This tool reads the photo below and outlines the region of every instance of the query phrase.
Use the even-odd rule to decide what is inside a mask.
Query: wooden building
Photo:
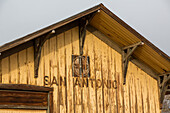
[[[0,113],[81,113],[160,113],[161,109],[161,105],[164,95],[168,93],[168,88],[170,81],[170,57],[164,53],[110,11],[104,5],[100,4],[69,18],[11,42],[0,47]]]

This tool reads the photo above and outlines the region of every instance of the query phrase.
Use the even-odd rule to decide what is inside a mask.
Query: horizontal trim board
[[[34,92],[28,91],[30,92],[26,91],[18,91],[4,90],[0,90],[0,105],[8,105],[23,106],[32,106],[47,107],[48,105],[48,93],[46,92]]]
[[[48,108],[49,107],[45,107],[33,106],[23,106],[19,105],[21,106],[11,105],[0,105],[0,109],[24,109],[37,110],[47,110]]]
[[[53,91],[53,88],[49,87],[39,86],[30,85],[22,84],[0,84],[0,90],[12,90],[27,91],[33,91],[42,92],[46,92]]]

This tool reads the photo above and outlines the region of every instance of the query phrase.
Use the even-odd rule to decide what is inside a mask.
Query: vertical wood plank
[[[65,33],[65,41],[66,57],[66,72],[67,88],[67,112],[69,113],[73,113],[74,111],[73,95],[73,81],[72,77],[73,79],[72,74],[72,41],[71,43],[72,39],[72,35],[71,30],[67,31]]]
[[[117,92],[118,106],[118,111],[119,113],[123,113],[123,83],[122,74],[121,59],[121,55],[117,53],[116,55],[115,53],[116,61],[116,72],[117,84],[118,88],[117,86]]]
[[[59,41],[59,37],[57,35],[56,40],[56,53],[55,51],[56,57],[56,62],[57,60],[56,64],[56,68],[54,68],[54,70],[57,74],[56,78],[57,76],[56,80],[57,78],[58,83],[58,87],[56,87],[57,89],[56,94],[57,92],[57,98],[56,99],[57,103],[57,107],[56,108],[58,113],[60,113],[60,82],[59,78],[60,80],[59,69],[59,46],[58,45]]]
[[[9,61],[9,57],[5,57],[7,58],[2,59],[2,83],[9,83],[10,75],[10,68]]]
[[[19,75],[18,70],[18,53],[16,53],[10,56],[10,68],[11,82],[13,84],[17,84],[19,81],[18,73]]]
[[[139,105],[138,100],[139,102],[138,97],[140,96],[136,95],[139,93],[139,89],[137,89],[137,82],[136,84],[138,77],[137,68],[134,64],[133,66],[133,70],[134,82],[134,98],[135,96],[134,101],[134,105],[135,113],[137,113],[139,112],[138,109],[139,111],[138,107]]]
[[[27,74],[27,63],[26,59],[27,61],[26,56],[26,49],[24,50],[19,52],[19,80],[20,78],[19,83],[22,84],[27,84],[27,77],[28,79]]]
[[[94,49],[95,54],[94,52],[95,56],[95,69],[96,83],[96,88],[97,92],[96,90],[97,96],[97,104],[96,102],[97,111],[98,113],[102,113],[104,112],[103,109],[103,105],[104,107],[103,102],[103,95],[102,91],[103,89],[102,85],[103,81],[101,72],[101,63],[102,57],[101,59],[102,54],[100,53],[102,53],[101,48],[102,43],[101,40],[100,40],[95,37],[94,38],[94,42],[92,42],[96,45],[94,45],[95,51]]]
[[[158,81],[155,80],[154,86],[155,88],[155,94],[154,92],[155,96],[155,105],[156,113],[160,113],[161,112],[160,107],[159,101],[159,97],[158,92],[159,94],[159,90],[158,87],[159,89],[158,85]]]
[[[109,104],[110,109],[109,107],[110,110],[110,113],[114,113],[115,111],[116,106],[115,105],[115,98],[116,100],[115,96],[116,98],[115,91],[115,81],[114,83],[115,80],[114,73],[115,75],[114,70],[114,66],[113,62],[114,64],[114,59],[111,58],[114,57],[112,53],[112,48],[109,47],[108,55],[109,53],[108,58],[108,68],[109,74],[108,79],[110,83],[110,89],[108,89],[108,93],[109,97],[108,96]]]
[[[54,88],[53,95],[53,112],[58,112],[59,106],[58,99],[59,101],[58,94],[58,88],[59,82],[57,81],[59,81],[58,77],[59,79],[58,73],[57,66],[58,68],[57,61],[57,41],[56,36],[50,39],[50,72],[51,80],[51,84],[49,84],[50,86]],[[48,79],[50,82],[49,78]]]
[[[147,101],[148,109],[148,113],[152,113],[151,110],[150,97],[150,90],[149,92],[150,88],[149,90],[150,85],[150,81],[147,80],[149,79],[148,76],[147,77],[145,72],[144,74],[146,81],[147,95]]]
[[[59,82],[60,80],[59,85],[59,95],[60,109],[60,113],[65,113],[66,111],[66,85],[65,81],[66,83],[65,78],[65,54],[64,39],[64,33],[60,34],[59,34],[57,38],[58,38],[58,42],[57,44],[58,48],[58,52],[59,68],[59,75],[60,77]]]
[[[33,85],[35,85],[34,70],[34,51],[33,47],[29,47],[28,49],[27,47],[27,70],[28,80],[28,84]]]
[[[82,112],[85,113],[89,113],[89,107],[88,109],[89,105],[88,106],[89,102],[89,100],[88,102],[89,96],[89,92],[88,88],[89,84],[89,78],[87,77],[82,77],[82,87],[81,85],[82,89]],[[88,42],[89,38],[92,38],[90,37],[89,37],[88,33],[89,35],[88,31],[87,33],[84,44],[83,53],[84,51],[83,56],[87,56],[88,54]]]
[[[89,112],[92,113],[96,113],[96,83],[95,85],[96,79],[95,73],[94,60],[94,36],[89,32],[87,32],[86,39],[88,46],[88,54],[90,58],[90,72],[91,76],[90,74],[89,85],[89,101],[90,99],[89,104]]]
[[[141,73],[140,75],[141,70],[140,69],[136,67],[136,74],[135,75],[137,76],[136,83],[136,87],[137,101],[137,107],[138,113],[143,113],[143,109],[142,100],[141,92],[142,94],[141,83]]]
[[[49,63],[48,52],[48,39],[44,44],[42,48],[41,49],[41,54],[40,52],[41,56],[39,64],[38,74],[38,78],[36,78],[36,85],[41,86],[45,85],[44,84],[44,76],[48,76],[50,75],[46,75],[45,72],[47,73],[49,71],[45,71],[49,69],[45,68],[45,60],[47,64],[48,61]],[[50,81],[50,78],[49,79]]]
[[[130,68],[131,72],[130,70],[131,74],[131,81],[132,79],[131,84],[132,82],[131,87],[131,98],[132,96],[131,100],[132,98],[131,102],[132,110],[131,108],[132,112],[132,113],[136,113],[136,96],[135,92],[136,94],[135,85],[135,77],[136,79],[134,71],[136,70],[134,69],[133,64],[130,63],[129,66],[130,64]]]
[[[111,65],[112,63],[111,67],[112,65],[112,71],[111,71],[113,78],[112,76],[114,83],[113,81],[112,87],[114,87],[113,91],[114,95],[113,94],[114,98],[114,113],[117,113],[118,111],[118,97],[117,99],[118,96],[117,91],[118,87],[117,89],[118,86],[117,79],[116,64],[116,56],[117,52],[116,51],[112,49],[112,56],[111,61],[112,59]]]
[[[148,99],[150,108],[150,113],[155,113],[155,107],[154,102],[153,89],[153,78],[152,78],[145,73],[145,77],[146,75],[148,79],[147,80],[148,86],[147,84],[148,89],[148,93],[149,101]]]
[[[73,93],[74,97],[73,96],[74,100],[74,112],[77,113],[81,113],[82,111],[82,107],[81,102],[82,104],[81,99],[81,86],[77,85],[75,85],[76,80],[75,76],[74,79],[74,87],[73,85],[74,89],[73,88],[74,95]],[[76,27],[72,29],[72,42],[73,48],[72,46],[73,50],[73,55],[79,55],[79,36],[78,27]],[[80,79],[76,79],[80,81],[78,82],[80,83],[81,82]]]
[[[124,107],[125,105],[124,109],[125,113],[131,113],[131,111],[130,108],[131,110],[130,106],[131,108],[130,103],[131,102],[130,99],[131,99],[130,96],[129,88],[130,84],[130,75],[129,68],[128,66],[126,78],[126,83],[124,89],[125,87],[124,92]]]
[[[144,113],[149,113],[148,109],[150,108],[148,108],[149,104],[148,106],[147,92],[147,84],[146,80],[147,78],[145,76],[144,72],[141,72],[141,79],[142,77],[141,81],[142,79],[142,84],[141,88],[143,93],[141,94],[143,98],[144,109]]]
[[[130,67],[131,72],[130,70],[131,74],[131,96],[132,94],[131,98],[132,96],[131,100],[132,98],[131,102],[132,110],[131,108],[132,112],[132,113],[136,113],[136,96],[135,92],[136,94],[135,87],[135,77],[134,73],[135,75],[134,70],[135,70],[133,66],[134,65],[130,63],[129,65]]]
[[[108,58],[108,53],[107,55],[108,51],[108,46],[107,45],[103,43],[102,48],[102,66],[103,80],[103,86],[104,90],[103,88],[104,94],[104,109],[105,113],[106,113],[110,112],[109,108],[110,104],[109,106],[108,92],[108,60],[107,62]]]
[[[44,80],[43,82],[44,75],[49,77],[49,81],[51,82],[50,67],[50,57],[51,53],[50,55],[51,50],[50,52],[50,47],[51,43],[50,45],[50,39],[49,39],[45,42],[44,47],[44,55],[42,56],[44,56],[42,61],[41,64],[42,62],[41,67],[42,65],[41,69],[42,71],[41,72],[41,76],[40,74],[42,81],[42,85],[44,85]],[[42,52],[43,54],[43,51]]]

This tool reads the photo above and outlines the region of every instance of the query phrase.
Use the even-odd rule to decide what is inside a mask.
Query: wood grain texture
[[[54,82],[54,84],[50,85],[50,86],[54,88],[53,95],[53,112],[58,112],[59,110],[60,105],[59,107],[59,100],[58,102],[59,98],[59,92],[58,94],[59,90],[59,86],[57,85],[55,85],[59,83],[55,81],[57,80],[58,82],[59,80],[58,71],[58,67],[57,63],[58,59],[58,55],[57,52],[58,54],[57,47],[57,37],[54,37],[50,39],[50,52],[51,50],[50,54],[51,52],[50,59],[50,69],[51,73],[50,71],[51,78],[51,82]]]
[[[91,33],[87,31],[84,48],[84,56],[89,56],[90,60],[90,78],[78,77],[72,77],[72,55],[79,55],[79,42],[78,27],[69,30],[51,38],[46,41],[42,48],[39,71],[39,77],[34,79],[34,51],[33,46],[3,59],[1,61],[2,83],[7,84],[28,84],[42,86],[50,86],[54,88],[53,97],[53,111],[56,112],[61,113],[65,112],[70,113],[132,113],[151,113],[151,111],[154,113],[159,113],[159,101],[158,88],[157,81],[151,77],[131,62],[129,63],[128,68],[127,77],[127,81],[126,85],[123,85],[122,72],[122,63],[121,54],[117,52],[111,47]],[[44,81],[44,76],[48,76],[47,81]],[[85,84],[88,79],[88,82],[85,86]],[[47,82],[47,85],[43,84]]]
[[[28,75],[27,70],[27,66],[26,68],[27,62],[26,49],[20,52],[19,53],[19,62],[18,60],[19,64],[19,84],[27,84],[28,77],[27,73]]]
[[[83,79],[82,84],[82,88],[83,86],[82,91],[82,112],[85,113],[89,113],[90,111],[88,110],[90,110],[89,106],[90,108],[89,103],[90,97],[89,93],[90,95],[89,87],[87,87],[91,84],[89,82],[89,78],[87,77],[82,77],[82,81]],[[83,51],[84,52],[83,55],[86,56],[88,55],[88,50],[89,46],[87,45],[89,45],[89,41],[91,37],[91,34],[90,36],[88,31],[85,39],[85,41]]]
[[[104,87],[103,91],[104,103],[104,110],[106,113],[110,112],[109,106],[110,106],[109,102],[108,98],[109,100],[108,95],[108,84],[109,86],[107,79],[108,81],[108,46],[105,44],[103,44],[101,45],[102,49],[101,47],[102,51],[102,68],[103,82],[103,89]]]
[[[26,66],[27,70],[28,80],[27,79],[28,83],[28,84],[33,85],[35,85],[36,79],[34,77],[34,52],[33,47],[29,47],[28,49],[27,47],[27,68]]]
[[[65,71],[65,49],[64,42],[65,44],[64,39],[64,33],[63,33],[59,35],[58,34],[57,41],[58,39],[57,43],[58,49],[58,54],[59,70],[59,75],[57,76],[60,76],[59,83],[59,95],[60,111],[62,113],[66,113],[66,86],[63,84],[65,84],[65,80],[64,77],[66,76]]]
[[[30,110],[16,109],[0,109],[0,112],[3,113],[46,113],[46,110]]]
[[[74,87],[73,92],[74,92],[73,96],[74,95],[73,99],[74,97],[74,112],[77,113],[81,113],[82,111],[82,107],[81,92],[81,84],[79,85],[80,84],[75,85],[76,80],[80,81],[77,83],[81,83],[81,78],[80,77],[78,78],[74,77],[74,82],[73,80],[74,84],[73,82]],[[78,27],[76,27],[72,29],[72,46],[73,44],[72,50],[73,48],[72,52],[73,50],[73,55],[79,55],[79,40]]]
[[[74,113],[74,104],[73,100],[74,102],[73,97],[73,86],[72,71],[72,61],[71,63],[72,59],[72,31],[70,30],[68,31],[66,31],[65,34],[65,46],[66,52],[65,50],[66,60],[66,72],[67,88],[67,112],[72,113]]]
[[[102,94],[103,89],[102,82],[103,82],[102,75],[102,70],[101,72],[102,66],[101,68],[102,64],[101,66],[102,58],[102,54],[101,49],[102,41],[95,37],[94,38],[94,46],[95,50],[94,48],[95,58],[95,70],[96,80],[96,84],[97,90],[96,88],[97,97],[96,101],[97,101],[96,105],[98,113],[103,113],[104,111],[103,112],[104,107],[103,102],[103,92]]]
[[[118,112],[123,113],[123,108],[124,110],[123,105],[124,107],[123,102],[123,83],[122,74],[121,59],[121,55],[117,53],[115,55],[115,61],[116,59],[115,63],[116,69],[116,73],[117,87],[117,92],[118,106]]]
[[[95,64],[94,59],[95,61],[94,56],[94,41],[95,41],[92,34],[89,32],[87,32],[86,40],[88,45],[87,44],[88,48],[88,55],[90,58],[90,72],[89,87],[89,102],[90,100],[89,105],[89,112],[92,113],[96,113],[96,82],[95,69],[94,64],[95,66],[94,62]]]
[[[10,58],[10,77],[11,77],[10,81],[12,84],[16,84],[19,83],[19,77],[18,73],[19,75],[18,64],[18,53],[11,55]]]

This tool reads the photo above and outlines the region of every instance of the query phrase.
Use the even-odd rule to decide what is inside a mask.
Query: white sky
[[[115,14],[137,31],[163,51],[170,56],[170,0],[0,0],[0,45],[1,45],[31,33],[47,26],[60,21],[71,16],[101,3],[102,3]]]

